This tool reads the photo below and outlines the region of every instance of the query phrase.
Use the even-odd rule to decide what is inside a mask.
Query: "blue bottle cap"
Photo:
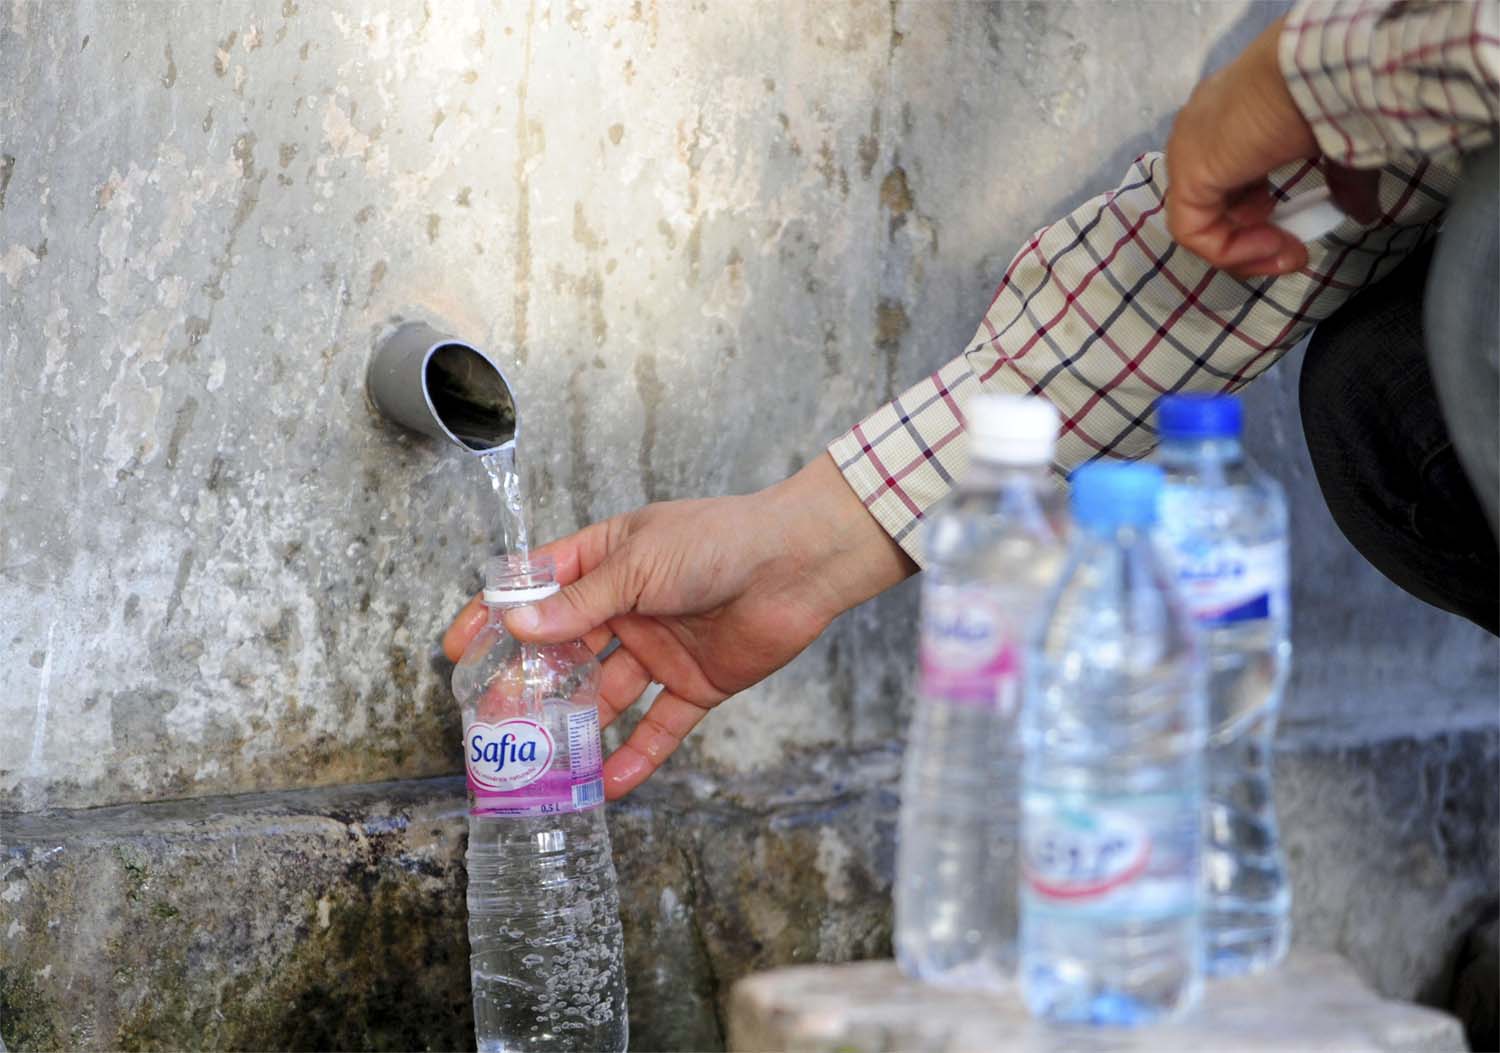
[[[1242,432],[1242,412],[1240,400],[1234,396],[1174,395],[1162,397],[1156,405],[1156,422],[1159,435],[1164,438],[1182,439],[1237,438]]]
[[[1071,477],[1073,516],[1080,527],[1109,530],[1124,526],[1149,527],[1156,523],[1158,516],[1157,506],[1163,475],[1162,470],[1153,464],[1099,461],[1085,465],[1076,470]]]

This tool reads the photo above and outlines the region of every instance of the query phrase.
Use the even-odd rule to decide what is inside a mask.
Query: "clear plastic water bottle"
[[[1162,473],[1148,464],[1096,463],[1072,476],[1074,533],[1066,568],[1030,652],[1022,731],[1024,750],[1022,809],[1021,985],[1024,999],[1032,1013],[1051,1023],[1133,1027],[1172,1017],[1195,1002],[1202,984],[1200,869],[1203,807],[1202,756],[1205,728],[1202,663],[1194,623],[1177,596],[1173,577],[1152,540]]]
[[[1202,628],[1208,660],[1209,744],[1207,758],[1207,829],[1204,865],[1207,900],[1204,920],[1207,970],[1211,974],[1235,974],[1267,969],[1281,960],[1289,946],[1291,896],[1279,839],[1272,792],[1271,751],[1281,695],[1289,671],[1288,516],[1282,489],[1246,461],[1241,446],[1241,406],[1236,398],[1175,396],[1158,403],[1159,461],[1167,474],[1162,503],[1162,535],[1185,601]]]
[[[1016,737],[1024,634],[1060,569],[1062,547],[1056,532],[1063,516],[1062,490],[1047,475],[1058,427],[1057,413],[1046,400],[977,395],[967,407],[971,455],[966,475],[926,527],[927,562],[923,578],[919,692],[905,756],[895,892],[895,951],[906,974],[938,984],[998,988],[1013,977],[1015,960],[1019,746]]]
[[[487,563],[484,600],[491,616],[453,671],[453,688],[462,708],[470,814],[467,903],[475,1027],[479,1051],[624,1051],[628,1032],[618,891],[603,807],[602,757],[598,712],[600,666],[583,643],[542,646],[522,645],[504,631],[499,612],[511,606],[533,603],[558,590],[551,560],[501,556]]]

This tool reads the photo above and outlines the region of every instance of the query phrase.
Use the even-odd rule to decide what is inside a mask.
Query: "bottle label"
[[[568,760],[566,768],[553,766],[558,751],[552,734],[544,724],[527,718],[513,718],[494,724],[475,721],[465,729],[466,780],[472,796],[471,815],[539,815],[581,811],[603,804],[602,755],[597,708],[590,708],[568,714],[566,731]]]
[[[930,582],[924,587],[920,655],[921,690],[923,697],[967,706],[992,707],[1007,713],[1015,710],[1018,699],[1018,662],[1011,617],[993,587]]]
[[[1190,611],[1202,625],[1217,626],[1284,616],[1287,585],[1287,557],[1285,544],[1279,540],[1251,545],[1169,534],[1169,554],[1176,573],[1180,592]]]
[[[1023,797],[1023,895],[1029,909],[1072,916],[1154,918],[1177,916],[1195,909],[1201,819],[1190,795],[1146,795],[1113,797],[1104,802],[1076,794],[1062,795],[1031,792]]]

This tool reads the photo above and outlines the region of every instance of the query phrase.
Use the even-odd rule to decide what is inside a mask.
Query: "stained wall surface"
[[[0,13],[0,187],[0,496],[3,500],[0,802],[29,809],[431,774],[454,769],[454,714],[433,643],[498,538],[483,476],[465,456],[382,425],[368,410],[362,382],[372,340],[394,319],[425,318],[494,352],[520,388],[536,532],[547,537],[649,500],[758,489],[818,454],[824,441],[962,348],[1019,238],[1075,200],[1106,187],[1132,154],[1155,143],[1207,60],[1228,54],[1274,12],[1243,4],[1161,5],[445,2],[13,3]],[[1478,634],[1403,597],[1362,565],[1330,526],[1304,470],[1285,387],[1258,401],[1257,440],[1299,496],[1299,672],[1287,719],[1289,735],[1353,741],[1494,716],[1495,653]],[[741,772],[801,752],[888,741],[905,726],[913,594],[907,588],[848,617],[795,667],[713,716],[678,763]]]

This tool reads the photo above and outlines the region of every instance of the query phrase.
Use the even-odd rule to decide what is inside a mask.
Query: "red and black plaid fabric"
[[[1478,149],[1493,141],[1500,114],[1500,4],[1492,0],[1407,0],[1397,3],[1362,0],[1305,0],[1287,17],[1280,40],[1279,59],[1291,93],[1310,124],[1325,155],[1354,168],[1374,168],[1406,155],[1434,156]]]
[[[1055,468],[1061,473],[1098,457],[1138,458],[1151,449],[1150,408],[1161,394],[1180,391],[1233,392],[1260,374],[1357,291],[1382,277],[1433,234],[1456,178],[1457,147],[1478,146],[1480,124],[1493,136],[1495,107],[1493,15],[1473,17],[1472,5],[1338,3],[1301,3],[1286,20],[1281,55],[1294,95],[1326,147],[1342,162],[1374,156],[1381,165],[1379,219],[1366,226],[1350,220],[1313,246],[1304,270],[1277,278],[1238,280],[1173,244],[1164,224],[1165,166],[1159,153],[1137,159],[1121,184],[1035,234],[1011,262],[974,338],[964,353],[866,418],[828,447],[848,482],[883,527],[920,563],[919,528],[927,510],[948,491],[965,458],[963,404],[981,389],[1044,396],[1056,405],[1063,419]],[[1479,84],[1490,108],[1488,119],[1452,88],[1462,77],[1427,72],[1443,55],[1480,56],[1466,83]],[[1286,199],[1324,185],[1321,171],[1312,163],[1298,163],[1272,174],[1273,192]],[[1359,125],[1349,105],[1356,97],[1384,99],[1378,127]],[[1425,124],[1442,120],[1432,100],[1451,96],[1459,105],[1447,115],[1460,129],[1441,138]],[[1423,127],[1404,138],[1385,125],[1407,110],[1420,110]],[[1478,42],[1467,51],[1430,27],[1439,24]],[[1316,68],[1289,65],[1288,55],[1314,61]],[[1335,46],[1321,41],[1331,31],[1346,38]],[[1307,110],[1312,98],[1323,99],[1330,109]],[[1424,20],[1424,29],[1402,28],[1408,19]],[[1389,76],[1401,84],[1369,88]],[[1421,102],[1394,102],[1412,91]],[[1416,47],[1425,56],[1399,60]]]

